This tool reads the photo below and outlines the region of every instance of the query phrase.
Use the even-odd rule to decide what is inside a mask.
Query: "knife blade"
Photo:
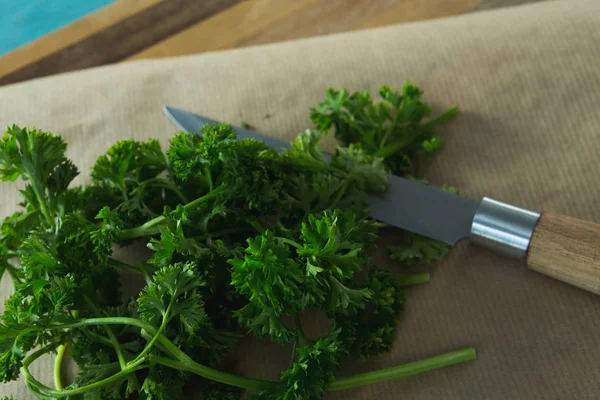
[[[500,253],[522,260],[532,269],[554,278],[600,295],[600,224],[580,220],[549,212],[540,213],[522,208],[487,197],[477,200],[458,195],[405,178],[389,174],[388,189],[383,193],[369,195],[369,208],[371,216],[388,224],[452,245],[462,240],[467,239]],[[163,111],[180,130],[198,134],[202,126],[221,122],[168,106],[164,106]],[[291,143],[232,125],[239,138],[251,138],[264,141],[268,145],[277,149],[290,148]]]
[[[473,218],[480,202],[410,180],[393,175],[388,176],[389,188],[385,193],[369,195],[369,207],[371,216],[376,219],[401,228],[453,245],[462,239],[469,237]],[[218,121],[164,105],[163,109],[167,116],[182,130],[193,133],[198,133],[201,127],[206,124],[218,124]],[[251,138],[263,141],[269,146],[278,149],[286,149],[291,148],[290,143],[282,140],[257,133],[240,127],[232,126],[239,138]]]

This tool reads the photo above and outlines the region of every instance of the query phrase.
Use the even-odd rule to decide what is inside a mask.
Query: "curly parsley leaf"
[[[29,389],[39,398],[98,399],[180,399],[194,374],[202,377],[205,398],[238,399],[242,387],[262,392],[260,399],[320,399],[328,389],[343,357],[364,358],[389,350],[396,336],[396,325],[405,300],[405,286],[426,281],[426,274],[398,278],[374,266],[371,259],[382,225],[368,218],[367,201],[369,193],[386,190],[389,171],[412,175],[419,157],[433,157],[444,143],[432,130],[453,112],[431,119],[431,108],[421,101],[422,91],[408,83],[401,92],[382,86],[378,102],[365,93],[329,92],[326,100],[311,115],[317,129],[300,133],[289,150],[277,151],[256,140],[238,139],[231,125],[205,125],[199,135],[180,133],[172,138],[165,155],[157,141],[121,140],[109,148],[92,167],[92,185],[70,186],[78,170],[65,156],[66,144],[59,136],[38,130],[9,127],[0,143],[0,177],[4,180],[23,178],[21,209],[0,223],[0,272],[8,271],[13,280],[15,293],[7,299],[0,325],[0,380],[15,380],[23,370]],[[294,344],[291,366],[276,383],[241,377],[220,370],[246,334]],[[81,372],[73,384],[56,390],[37,382],[28,369],[39,356],[56,351],[59,361],[68,347]],[[425,262],[443,257],[444,249],[407,234],[407,242],[394,249],[403,262]],[[132,266],[113,258],[113,250],[141,240],[154,254],[146,261]],[[333,323],[333,330],[317,338],[306,334],[301,322],[308,312],[316,312]],[[139,274],[145,285],[138,294],[122,300],[120,269]],[[321,141],[332,126],[341,144],[330,156],[321,151]],[[360,379],[344,378],[334,381],[337,387],[360,385]],[[374,372],[369,375],[383,381],[391,376]],[[474,354],[470,349],[460,356],[471,360]],[[62,386],[58,362],[56,387]]]
[[[319,131],[328,132],[333,129],[336,138],[345,146],[353,144],[360,147],[368,154],[384,158],[386,166],[397,174],[413,173],[414,158],[425,154],[431,156],[438,152],[443,143],[442,139],[434,135],[435,129],[457,115],[457,107],[450,108],[440,115],[426,120],[432,113],[432,107],[421,100],[423,93],[418,87],[406,82],[401,92],[386,86],[379,87],[379,100],[373,99],[367,91],[350,93],[345,89],[338,90],[330,89],[326,91],[326,98],[310,110],[310,118]]]
[[[404,242],[400,244],[388,246],[390,253],[390,258],[394,260],[400,261],[409,265],[416,264],[430,264],[434,262],[443,260],[447,255],[449,251],[449,246],[444,243],[410,232],[405,232],[404,237]]]

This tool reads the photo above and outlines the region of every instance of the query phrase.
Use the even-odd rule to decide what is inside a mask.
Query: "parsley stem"
[[[108,326],[104,326],[104,329],[107,334],[112,345],[116,353],[121,369],[125,368],[127,364],[121,348],[119,343],[112,329]],[[88,297],[84,295],[84,299],[92,311],[99,314],[99,311],[93,302]]]
[[[175,301],[175,297],[173,297],[169,303],[164,315],[163,320],[158,330],[154,334],[150,341],[147,344],[140,354],[136,358],[136,360],[142,358],[151,350],[153,345],[159,338],[166,327],[169,321],[171,312]]]
[[[206,176],[209,186],[209,191],[213,191],[214,187],[212,176],[208,167],[205,167],[204,170],[204,175]]]
[[[33,377],[29,371],[28,367],[32,360],[26,366],[24,361],[23,363],[23,371],[28,384],[37,390],[41,394],[50,398],[60,398],[79,395],[104,386],[119,380],[123,377],[138,370],[149,367],[147,364],[142,364],[147,360],[141,359],[131,364],[125,369],[117,373],[99,381],[87,385],[72,389],[64,390],[54,390],[46,386]]]
[[[288,369],[290,369],[292,368],[296,358],[296,348],[298,344],[298,340],[294,340],[292,349],[290,361]]]
[[[379,147],[380,149],[384,147],[397,124],[398,120],[399,113],[397,111],[392,122],[381,141]]]
[[[412,132],[408,132],[405,136],[387,146],[382,147],[373,154],[378,157],[385,158],[392,156],[411,144],[421,136],[428,134],[432,128],[453,118],[458,112],[458,107],[452,107],[440,116],[421,125],[419,129]]]
[[[265,229],[258,221],[254,220],[247,220],[248,224],[252,226],[251,227],[261,234],[263,234],[265,230]]]
[[[54,223],[54,218],[51,214],[48,208],[45,200],[43,196],[42,197],[42,192],[36,179],[31,179],[31,186],[35,194],[39,204],[41,212],[44,216],[50,228]]]
[[[140,226],[121,231],[119,238],[120,241],[130,240],[146,236],[151,236],[160,233],[160,227],[166,220],[165,216],[161,215],[148,221]],[[224,186],[219,186],[205,195],[194,200],[183,206],[187,210],[193,209],[202,203],[220,194],[225,188]]]
[[[103,344],[112,348],[113,344],[108,337],[107,337],[88,330],[84,330],[84,334],[91,339],[95,341]],[[137,349],[138,343],[134,341],[126,343],[121,343],[120,346],[123,349]]]
[[[123,377],[132,372],[149,367],[144,361],[165,365],[180,370],[184,370],[214,381],[251,390],[264,390],[276,387],[281,383],[244,377],[224,372],[199,364],[194,361],[165,336],[161,334],[156,336],[158,344],[167,352],[171,353],[177,360],[158,356],[151,354],[145,358],[137,359],[128,364],[126,369],[108,378],[83,387],[71,390],[58,391],[48,388],[33,378],[27,369],[33,360],[52,350],[54,344],[49,345],[28,356],[23,362],[23,370],[26,376],[28,385],[43,391],[45,395],[59,397],[78,394],[101,387]],[[409,376],[460,363],[474,360],[477,356],[474,348],[467,348],[460,350],[440,355],[411,363],[334,380],[329,387],[329,391],[341,390]],[[51,326],[45,329],[61,329],[95,325],[115,325],[123,324],[139,327],[151,335],[155,335],[156,329],[146,322],[138,319],[126,317],[105,317],[84,319],[74,323]]]
[[[406,286],[425,283],[430,281],[430,276],[429,272],[425,272],[423,273],[415,274],[399,277],[398,282],[401,286]]]
[[[458,114],[458,107],[454,106],[449,109],[437,117],[427,122],[422,125],[422,129],[429,131],[436,126],[447,122],[453,118]]]
[[[116,268],[133,272],[140,274],[142,273],[139,268],[138,268],[134,266],[120,261],[113,258],[108,258],[107,263],[109,265]]]
[[[294,247],[297,248],[301,248],[302,246],[296,242],[292,240],[288,239],[284,237],[277,237],[277,239],[284,243]]]
[[[62,368],[65,354],[71,341],[68,341],[67,344],[62,344],[58,346],[57,351],[54,368],[54,380],[55,386],[57,390],[63,390],[62,375]]]
[[[313,342],[311,340],[307,338],[303,331],[299,315],[297,312],[294,316],[295,326],[296,324],[297,339],[301,345],[306,346],[304,345],[309,345]]]
[[[194,361],[167,338],[162,334],[157,336],[157,341],[169,352],[178,359],[178,364],[174,367],[178,369],[183,369],[209,379],[222,383],[238,387],[249,389],[262,390],[274,387],[279,382],[266,381],[244,377],[227,373],[199,364]],[[102,318],[93,318],[83,319],[73,323],[50,326],[49,329],[62,329],[98,325],[128,325],[135,326],[147,332],[152,335],[155,335],[156,329],[148,323],[138,319],[127,317],[104,317]],[[142,368],[131,369],[135,365],[139,365],[140,360],[136,360],[127,365],[126,369],[111,377],[124,376],[123,371],[132,372]],[[154,355],[149,355],[149,360],[160,363],[165,360],[170,361],[161,357],[156,358]],[[46,352],[50,351],[52,349],[47,349]]]
[[[387,146],[383,147],[376,151],[374,155],[381,158],[387,158],[399,152],[414,142],[423,132],[417,130],[407,135],[392,143]]]
[[[346,179],[339,189],[337,194],[330,206],[329,209],[334,209],[345,194],[350,181],[350,179]]]
[[[279,385],[279,382],[261,380],[257,379],[249,378],[220,371],[194,362],[191,358],[165,337],[161,335],[159,341],[172,355],[176,357],[179,362],[173,365],[174,368],[186,370],[195,374],[214,381],[242,388],[254,390],[265,390]],[[156,356],[150,355],[150,361],[163,364],[171,360]]]
[[[389,368],[356,375],[350,377],[334,380],[330,385],[328,391],[334,391],[352,388],[413,375],[445,367],[464,362],[475,360],[478,357],[474,348],[466,348],[460,350],[397,366]]]
[[[185,195],[173,184],[163,179],[159,178],[151,178],[141,183],[136,190],[139,190],[145,188],[145,186],[150,185],[163,188],[171,191],[179,197],[179,199],[185,203],[188,203],[189,201]]]

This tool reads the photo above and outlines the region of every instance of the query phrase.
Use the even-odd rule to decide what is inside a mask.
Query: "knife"
[[[389,175],[388,189],[383,193],[369,195],[370,216],[391,225],[452,245],[464,239],[468,239],[495,252],[520,260],[533,270],[596,294],[600,294],[600,224],[577,219],[551,212],[535,212],[487,197],[477,200],[458,195],[394,175]],[[192,133],[198,133],[203,125],[221,123],[215,120],[164,105],[163,110],[179,129]],[[232,126],[239,138],[251,138],[264,141],[267,145],[277,149],[291,148],[291,143],[238,127]]]

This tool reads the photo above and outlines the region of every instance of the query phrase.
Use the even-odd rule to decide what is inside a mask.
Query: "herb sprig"
[[[90,186],[73,186],[78,169],[65,155],[67,145],[59,135],[34,129],[9,126],[0,142],[0,178],[5,181],[23,180],[21,209],[0,224],[0,270],[11,276],[15,291],[6,301],[0,325],[0,380],[7,382],[23,377],[32,394],[44,399],[182,399],[188,382],[202,382],[205,399],[235,399],[243,388],[259,399],[319,399],[329,390],[340,390],[406,376],[476,358],[472,347],[393,368],[335,379],[340,363],[348,359],[364,359],[390,350],[397,335],[398,320],[409,286],[429,281],[428,273],[398,275],[374,265],[371,257],[383,225],[367,217],[367,194],[386,189],[388,172],[408,174],[419,156],[434,154],[442,140],[433,136],[433,128],[455,113],[454,109],[426,123],[420,121],[431,112],[415,86],[405,85],[402,94],[384,86],[380,91],[384,103],[376,103],[366,94],[330,90],[325,101],[310,114],[318,129],[299,134],[290,150],[279,152],[255,140],[239,140],[230,126],[222,124],[203,127],[199,135],[182,132],[172,137],[165,153],[157,141],[122,140],[113,145],[93,165]],[[223,363],[247,333],[294,345],[290,368],[282,373],[278,382],[247,378],[229,372]],[[406,262],[442,259],[447,249],[412,235],[402,249],[396,249],[393,257]],[[54,389],[38,381],[29,368],[42,354],[57,353]],[[309,337],[301,326],[302,313],[320,311],[333,323],[331,331],[320,337]],[[116,259],[115,247],[127,252],[132,241],[144,241],[154,254],[149,259],[132,266]],[[120,274],[125,271],[139,275],[143,288],[134,298],[122,299]],[[329,160],[321,153],[320,143],[332,125],[341,144]],[[63,382],[61,371],[68,348],[80,371],[74,382]]]

